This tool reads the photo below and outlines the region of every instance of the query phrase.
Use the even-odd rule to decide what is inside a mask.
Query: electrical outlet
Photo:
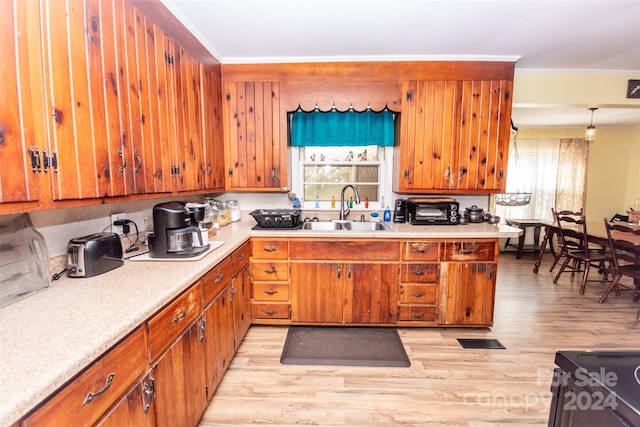
[[[112,232],[117,234],[120,235],[124,234],[123,227],[124,226],[118,225],[114,225],[115,220],[122,220],[127,219],[127,214],[125,213],[117,213],[115,214],[111,214],[111,228]]]

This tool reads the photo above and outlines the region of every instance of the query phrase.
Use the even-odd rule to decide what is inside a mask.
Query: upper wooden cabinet
[[[203,102],[202,107],[202,116],[204,145],[205,187],[210,190],[215,191],[223,191],[225,186],[224,147],[222,123],[221,88],[220,76],[211,66],[200,65],[201,69],[201,85]]]
[[[396,151],[396,179],[394,183],[394,191],[424,193],[437,192],[492,193],[504,191],[508,153],[512,82],[505,80],[473,81],[452,81],[410,81],[405,85],[402,112],[399,125],[399,144]]]
[[[226,177],[226,189],[237,191],[284,191],[288,190],[287,147],[287,113],[281,105],[281,84],[275,81],[240,82],[232,81],[224,83],[223,94],[223,110],[225,137]]]
[[[0,91],[0,104],[2,108],[0,115],[0,165],[0,199],[1,203],[11,202],[36,201],[40,199],[40,190],[38,185],[37,166],[34,160],[32,172],[31,155],[35,157],[35,147],[30,154],[30,149],[43,136],[34,134],[35,126],[33,122],[35,113],[31,97],[22,96],[29,88],[29,52],[32,47],[39,51],[39,22],[28,16],[28,10],[34,6],[33,2],[19,2],[1,1],[0,6],[0,13],[6,21],[0,28],[0,52],[2,59],[0,63],[0,80],[2,84]],[[36,28],[35,43],[28,45]],[[19,27],[26,31],[18,31]]]

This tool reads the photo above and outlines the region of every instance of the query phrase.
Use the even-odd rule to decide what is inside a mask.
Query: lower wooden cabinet
[[[96,361],[69,384],[56,393],[43,405],[23,421],[23,426],[61,425],[60,426],[92,425],[128,391],[131,386],[148,368],[144,328],[139,328]]]
[[[493,325],[493,314],[495,290],[495,273],[496,265],[492,263],[447,263],[445,268],[447,273],[447,281],[444,317],[441,323],[448,325],[489,326]]]
[[[142,380],[134,385],[129,391],[97,424],[98,427],[117,427],[128,426],[151,427],[156,426],[156,413],[154,403],[154,382],[153,375],[150,371]]]
[[[291,268],[291,321],[296,322],[323,323],[342,323],[344,319],[344,278],[347,273],[343,263],[331,262],[305,262],[303,263],[292,263]]]
[[[196,425],[208,403],[207,394],[205,364],[204,329],[203,322],[201,318],[190,326],[170,348],[162,355],[154,366],[155,381],[154,382],[157,425],[170,427],[181,426],[192,426]]]

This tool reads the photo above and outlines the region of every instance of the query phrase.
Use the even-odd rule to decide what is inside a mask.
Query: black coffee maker
[[[168,202],[155,205],[153,208],[153,234],[148,235],[149,255],[152,258],[187,258],[196,256],[208,250],[210,246],[209,244],[204,245],[194,246],[193,238],[194,234],[201,238],[197,223],[192,223],[190,212],[183,203],[177,202]]]

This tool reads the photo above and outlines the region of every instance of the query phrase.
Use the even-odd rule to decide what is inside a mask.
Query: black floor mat
[[[282,364],[309,365],[371,366],[402,367],[410,367],[410,362],[396,329],[392,328],[362,327],[322,327],[290,326],[280,360]]]
[[[507,349],[496,339],[457,339],[463,348],[474,349]]]

